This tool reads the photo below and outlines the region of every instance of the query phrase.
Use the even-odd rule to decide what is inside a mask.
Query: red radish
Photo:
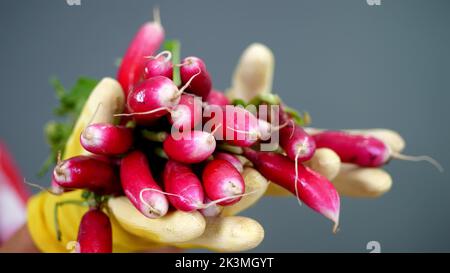
[[[163,76],[168,78],[171,79],[173,78],[173,66],[171,60],[171,52],[169,51],[163,51],[157,55],[148,57],[148,60],[145,65],[144,70],[143,78],[148,79],[157,76]]]
[[[99,194],[116,194],[120,192],[120,185],[118,182],[118,178],[114,166],[110,163],[87,156],[76,156],[58,163],[53,172],[53,181],[63,188],[76,189],[87,189]]]
[[[150,170],[147,158],[141,151],[134,151],[123,158],[121,163],[120,174],[122,186],[125,194],[134,206],[145,216],[149,218],[158,218],[165,215],[167,213],[169,205],[167,200],[159,185],[155,181]]]
[[[316,146],[314,139],[301,127],[293,123],[281,128],[280,133],[280,145],[286,153],[289,158],[296,161],[301,162],[311,159],[315,152]]]
[[[218,153],[214,153],[214,158],[217,159],[222,159],[227,161],[230,163],[241,173],[243,172],[243,166],[241,162],[235,155],[227,153],[221,152],[216,152]]]
[[[169,135],[163,142],[163,148],[168,157],[179,162],[190,164],[193,163],[198,163],[207,159],[214,152],[216,145],[216,141],[213,134],[207,132],[195,130],[184,133],[177,137],[174,137],[173,134]]]
[[[175,84],[170,79],[163,76],[157,76],[143,81],[132,89],[128,96],[127,103],[128,111],[131,113],[125,116],[133,116],[136,122],[146,124],[144,123],[149,123],[165,115],[179,103],[181,94]]]
[[[443,170],[442,166],[435,160],[428,156],[408,156],[396,153],[390,150],[389,146],[380,140],[372,136],[351,134],[346,132],[338,131],[324,131],[313,135],[314,139],[318,148],[328,148],[337,153],[343,162],[356,164],[360,166],[369,167],[379,167],[387,163],[392,158],[415,161],[427,161],[434,165],[441,173]]]
[[[209,94],[206,100],[207,104],[210,105],[226,106],[231,104],[230,100],[221,92],[217,90],[212,89]]]
[[[153,123],[154,121],[170,112],[178,105],[181,96],[184,91],[200,72],[193,75],[185,85],[179,90],[172,80],[163,76],[156,76],[143,81],[135,87],[129,94],[127,100],[127,108],[130,113],[118,114],[114,116],[133,116],[137,123],[147,125]]]
[[[174,107],[174,108],[170,113],[169,121],[176,130],[190,130],[196,127],[201,123],[202,119],[202,103],[200,98],[189,94],[183,94],[180,100],[178,105]]]
[[[199,209],[203,207],[204,195],[202,184],[198,178],[188,166],[170,159],[166,164],[163,172],[164,182],[164,186],[166,193],[168,193],[168,198],[170,202],[176,209],[189,212]]]
[[[126,98],[134,85],[138,83],[142,78],[146,61],[145,57],[154,55],[154,54],[161,45],[164,39],[164,30],[160,23],[158,10],[155,10],[154,15],[155,22],[148,22],[142,25],[132,40],[122,60],[118,70],[117,79],[123,88]]]
[[[333,185],[324,177],[299,163],[297,165],[297,173],[295,163],[285,156],[274,152],[258,152],[244,147],[244,154],[254,165],[259,172],[270,181],[283,187],[295,195],[312,209],[330,219],[335,223],[334,231],[336,231],[339,223],[340,203],[339,195]]]
[[[112,229],[110,220],[108,216],[99,209],[91,209],[83,215],[79,228],[77,241],[79,245],[79,249],[76,249],[81,253],[112,253]]]
[[[210,93],[212,86],[211,78],[207,70],[204,62],[200,58],[191,56],[184,59],[180,68],[180,73],[182,84],[186,85],[192,77],[200,71],[200,74],[189,84],[188,91],[189,92],[198,96],[202,97],[203,100],[206,100]]]
[[[230,144],[238,146],[247,147],[256,143],[260,136],[260,133],[258,123],[258,119],[249,111],[241,107],[229,105],[225,107],[213,106],[206,107],[206,111],[211,113],[213,117],[208,117],[205,126],[206,127],[210,126],[214,131],[219,125],[221,127],[214,136],[219,140],[224,140]]]
[[[124,126],[118,126],[106,123],[100,123],[96,124],[92,124],[86,127],[80,137],[80,141],[83,148],[92,153],[102,155],[119,155],[124,153],[128,151],[131,147],[133,143],[133,133],[132,129]]]
[[[245,191],[245,184],[241,175],[233,165],[225,160],[219,159],[215,159],[209,162],[208,162],[203,171],[202,175],[202,179],[206,193],[209,199],[214,201],[216,200],[227,199],[217,204],[225,206],[235,204],[240,200]]]

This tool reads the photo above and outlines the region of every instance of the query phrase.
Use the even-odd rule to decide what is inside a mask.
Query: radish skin
[[[199,75],[190,83],[187,91],[200,97],[205,101],[209,95],[212,88],[211,78],[207,70],[204,62],[200,58],[191,56],[184,59],[180,68],[180,73],[182,84],[184,85],[188,84],[189,80],[196,74],[199,73]]]
[[[169,158],[179,162],[190,164],[194,163],[198,163],[207,159],[214,151],[216,147],[216,142],[214,137],[212,134],[205,132],[195,130],[197,131],[191,131],[183,134],[179,139],[174,137],[171,133],[163,142],[163,148],[165,152]]]
[[[172,124],[173,128],[179,131],[190,130],[195,128],[201,123],[202,119],[202,103],[200,98],[189,94],[183,94],[180,99],[179,104],[173,108],[174,109],[170,112],[169,121]]]
[[[427,161],[435,167],[441,172],[443,172],[443,167],[434,159],[428,156],[411,156],[393,152],[390,147],[380,140],[378,138],[365,135],[357,135],[339,131],[324,131],[314,135],[313,137],[318,147],[330,148],[337,153],[343,162],[348,163],[352,163],[364,167],[379,167],[385,165],[391,158],[410,161]]]
[[[153,55],[161,45],[164,40],[165,35],[164,30],[159,21],[159,14],[155,13],[155,22],[148,22],[141,26],[129,45],[118,69],[117,79],[122,87],[126,98],[132,89],[141,79],[146,61],[145,57]]]
[[[165,115],[179,103],[181,94],[175,84],[169,79],[163,76],[158,76],[145,80],[133,88],[128,97],[127,102],[128,111],[132,114],[135,113],[133,116],[137,123],[142,124],[148,124]]]
[[[124,126],[116,126],[111,124],[103,123],[99,123],[87,126],[80,136],[80,142],[84,149],[92,153],[100,155],[110,155],[108,156],[118,155],[122,154],[128,151],[131,147],[133,143],[133,133],[132,129]]]
[[[168,78],[171,79],[173,78],[173,66],[171,60],[171,53],[168,51],[164,51],[155,56],[148,57],[148,60],[145,65],[143,74],[143,78],[145,79],[149,79],[156,76],[163,76]],[[163,56],[163,55],[167,55],[168,56]]]
[[[134,206],[145,216],[149,218],[158,218],[163,216],[167,213],[169,205],[167,200],[160,187],[155,181],[150,170],[146,156],[141,151],[134,151],[122,159],[120,171],[121,183],[125,194]]]
[[[83,215],[80,223],[77,241],[79,245],[79,253],[112,253],[112,229],[110,220],[108,216],[99,209],[91,209]]]
[[[208,162],[202,173],[202,179],[205,190],[205,192],[209,199],[213,201],[226,198],[231,198],[218,203],[218,204],[224,206],[233,204],[239,201],[243,197],[241,196],[245,191],[245,184],[241,175],[233,165],[225,160],[219,159],[215,159],[209,162]],[[233,197],[239,195],[239,197],[233,198]]]
[[[240,173],[242,173],[244,169],[243,170],[243,165],[241,162],[235,155],[223,152],[218,152],[213,155],[215,159],[222,159],[227,161],[233,165]]]
[[[116,172],[112,164],[89,156],[78,156],[59,162],[56,166],[53,172],[53,181],[63,188],[76,189],[87,189],[99,194],[116,194],[120,192],[120,186]]]
[[[340,199],[338,194],[331,182],[321,175],[298,163],[298,180],[295,169],[295,163],[291,161],[288,157],[272,152],[258,152],[245,147],[244,154],[254,165],[257,170],[266,178],[272,182],[277,184],[288,190],[296,196],[296,181],[298,181],[298,198],[315,211],[323,215],[331,220],[335,223],[333,231],[336,231],[339,223],[340,203]]]
[[[182,164],[172,160],[170,160],[166,163],[163,174],[164,186],[166,192],[169,193],[168,198],[170,202],[176,209],[188,212],[203,208],[204,194],[202,184],[198,178],[187,165]]]
[[[214,90],[211,90],[206,100],[207,104],[210,105],[226,106],[231,104],[230,100],[220,91],[216,90],[212,89]]]
[[[251,112],[241,107],[233,106],[230,105],[225,107],[213,106],[209,106],[206,111],[210,111],[211,116],[206,118],[206,122],[205,126],[210,125],[212,130],[216,130],[217,127],[221,126],[214,135],[219,140],[223,140],[230,144],[241,147],[247,147],[251,146],[257,142],[260,136],[258,120]]]

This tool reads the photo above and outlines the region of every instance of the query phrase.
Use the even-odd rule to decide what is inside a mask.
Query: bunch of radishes
[[[128,49],[122,61],[117,78],[125,93],[126,107],[124,113],[118,114],[122,119],[121,124],[97,123],[89,124],[80,135],[80,144],[93,155],[81,155],[58,162],[53,173],[54,188],[63,191],[73,189],[87,190],[91,208],[82,219],[79,232],[80,252],[112,252],[111,225],[107,215],[101,211],[107,196],[126,195],[132,204],[145,216],[151,218],[163,217],[170,209],[189,211],[199,210],[209,217],[215,217],[208,208],[212,206],[227,206],[235,204],[245,195],[253,193],[245,191],[245,184],[241,174],[244,164],[250,164],[269,180],[287,189],[309,207],[333,221],[336,229],[339,221],[340,198],[332,183],[323,176],[302,164],[311,158],[317,148],[326,147],[335,151],[343,162],[350,162],[362,166],[379,166],[386,163],[391,156],[388,146],[374,137],[327,131],[310,136],[294,119],[281,102],[276,103],[277,110],[264,119],[257,107],[254,112],[232,104],[224,94],[213,89],[212,81],[203,59],[196,57],[188,57],[177,63],[172,60],[172,52],[166,51],[155,54],[164,39],[164,30],[158,22],[146,23],[138,32]],[[278,149],[271,151],[260,151],[261,143],[270,142],[276,135]]]

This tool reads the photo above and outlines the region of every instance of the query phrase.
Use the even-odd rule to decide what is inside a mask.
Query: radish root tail
[[[166,111],[170,113],[171,113],[171,110],[167,107],[161,107],[148,111],[144,112],[140,112],[128,113],[115,114],[114,117],[120,117],[124,116],[126,117],[138,115],[144,115],[151,114],[156,112],[165,110]]]
[[[392,158],[393,158],[401,160],[412,161],[416,162],[425,161],[429,163],[435,167],[438,171],[442,173],[444,170],[444,168],[442,166],[438,161],[431,157],[426,155],[418,156],[414,156],[406,155],[398,153],[392,153]]]

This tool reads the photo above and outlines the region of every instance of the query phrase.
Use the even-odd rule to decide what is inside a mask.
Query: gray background
[[[9,145],[26,177],[31,181],[47,154],[47,149],[42,132],[43,124],[52,118],[52,108],[58,104],[48,83],[49,76],[57,75],[67,87],[72,85],[79,75],[97,77],[115,76],[114,60],[121,55],[140,24],[151,18],[151,9],[156,3],[160,6],[167,37],[182,40],[182,55],[197,55],[205,59],[216,87],[222,89],[228,87],[233,69],[242,50],[256,40],[271,47],[276,57],[275,88],[289,105],[311,112],[315,126],[333,128],[387,127],[397,129],[407,140],[406,154],[431,154],[448,169],[442,175],[428,164],[394,161],[386,167],[395,179],[392,190],[383,197],[373,200],[342,199],[341,231],[336,235],[331,235],[331,223],[305,207],[298,207],[295,199],[266,198],[244,214],[259,220],[265,227],[266,239],[255,251],[298,252],[367,252],[366,243],[373,240],[379,241],[383,252],[409,251],[413,252],[450,251],[450,226],[449,131],[450,43],[450,1],[382,0],[382,6],[369,7],[364,0],[342,1],[309,0],[305,1],[192,1],[81,0],[81,7],[70,7],[62,0],[45,1],[39,0],[2,0],[0,4],[0,84],[0,137]],[[39,181],[43,184],[49,184],[48,177]]]

